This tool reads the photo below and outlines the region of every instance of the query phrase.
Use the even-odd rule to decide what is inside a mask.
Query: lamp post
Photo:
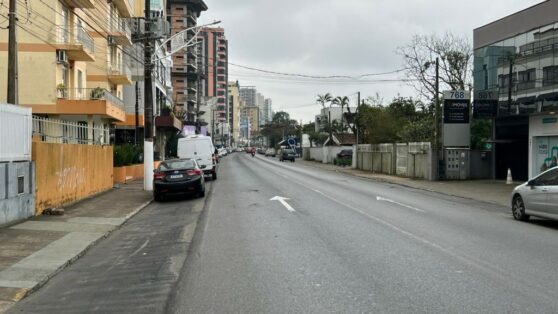
[[[216,21],[212,23],[187,28],[176,34],[168,38],[153,49],[152,45],[155,39],[151,31],[151,24],[153,23],[151,17],[150,1],[145,1],[145,30],[146,36],[145,40],[144,63],[144,117],[144,128],[145,132],[144,141],[144,190],[149,191],[153,190],[152,174],[154,169],[153,127],[154,118],[153,115],[153,97],[152,92],[153,84],[151,78],[152,77],[153,65],[156,62],[169,57],[175,53],[182,51],[184,49],[197,44],[197,37],[200,30],[204,27],[220,23],[220,21]],[[157,58],[157,50],[165,46],[170,42],[171,44],[171,51],[161,58]],[[189,31],[196,28],[197,30],[191,40],[185,41],[185,37]]]

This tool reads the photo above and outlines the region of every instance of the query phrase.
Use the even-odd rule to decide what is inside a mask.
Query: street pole
[[[360,91],[358,91],[357,94],[357,106],[355,116],[356,119],[356,114],[358,114],[360,109],[361,95]],[[358,146],[359,142],[359,136],[360,130],[359,125],[357,122],[357,121],[352,122],[356,124],[356,143]]]
[[[140,90],[138,81],[136,81],[135,88],[135,137],[134,144],[138,146],[139,136],[139,92]]]
[[[144,42],[145,47],[144,50],[144,190],[149,191],[153,190],[152,176],[154,165],[153,132],[153,99],[152,72],[152,41],[151,26],[150,5],[150,1],[145,1],[145,18],[144,22],[145,28],[145,34],[146,38]]]
[[[435,169],[436,173],[436,178],[440,180],[440,153],[441,149],[440,145],[441,139],[441,134],[440,121],[441,116],[439,100],[439,59],[437,56],[436,61],[436,67],[435,71],[436,75],[435,86],[435,141],[436,161],[436,165]]]
[[[9,0],[9,27],[8,50],[8,66],[7,89],[7,102],[11,104],[18,105],[18,72],[17,51],[16,28],[16,16],[17,0]]]

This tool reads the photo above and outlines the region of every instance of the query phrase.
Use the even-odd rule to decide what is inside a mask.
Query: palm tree
[[[343,123],[344,117],[344,107],[349,107],[349,103],[350,101],[348,97],[346,96],[339,96],[334,99],[333,100],[333,104],[335,104],[341,107],[341,131],[344,132],[344,127]]]
[[[317,96],[316,102],[321,104],[325,110],[325,107],[326,103],[330,102],[333,100],[333,96],[331,94],[327,93],[326,94],[320,95]]]

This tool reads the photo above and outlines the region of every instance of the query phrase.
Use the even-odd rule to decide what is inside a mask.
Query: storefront
[[[554,115],[539,115],[535,116],[531,116],[529,123],[529,177],[531,178],[537,175],[543,171],[549,168],[557,165],[558,157],[558,116]]]

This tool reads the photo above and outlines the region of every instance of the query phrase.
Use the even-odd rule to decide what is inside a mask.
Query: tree
[[[334,99],[333,98],[333,103],[341,107],[341,132],[343,132],[345,131],[344,126],[344,107],[349,107],[349,102],[350,104],[349,98],[346,96],[339,96]]]
[[[327,94],[319,95],[317,97],[316,102],[322,105],[323,109],[325,109],[327,103],[331,102],[333,100],[333,96],[329,93],[325,93]]]
[[[286,112],[281,111],[276,113],[273,118],[271,122],[263,126],[260,133],[268,138],[270,147],[274,147],[288,136],[294,134],[298,136],[301,130],[296,120],[290,119],[290,115]]]
[[[473,57],[472,47],[468,39],[464,37],[457,36],[450,33],[447,33],[440,37],[436,35],[414,35],[412,40],[408,45],[397,48],[397,53],[403,57],[405,69],[405,77],[409,78],[406,82],[411,86],[423,97],[429,101],[435,99],[436,94],[435,89],[435,58],[439,58],[440,72],[439,70],[440,90],[448,89],[463,90],[471,88],[472,55]]]

